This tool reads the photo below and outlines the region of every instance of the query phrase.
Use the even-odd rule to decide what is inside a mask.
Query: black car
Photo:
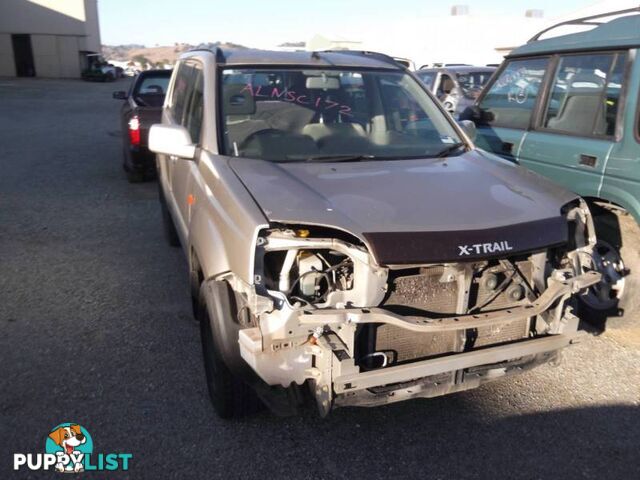
[[[161,121],[162,108],[172,70],[148,70],[140,73],[134,80],[128,92],[120,91],[112,93],[115,99],[125,100],[121,110],[121,127],[123,139],[123,166],[130,183],[140,182],[155,175],[155,155],[149,151],[147,142],[149,129],[153,124]]]

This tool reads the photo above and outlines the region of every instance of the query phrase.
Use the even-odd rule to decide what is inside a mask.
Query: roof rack
[[[539,40],[540,36],[552,30],[562,26],[571,25],[585,25],[598,26],[605,22],[595,22],[597,19],[637,12],[640,12],[640,6],[611,12],[603,13],[561,22],[545,29],[539,32],[530,39],[529,39],[527,43],[531,43]]]
[[[397,61],[392,57],[388,55],[378,52],[363,50],[320,50],[312,52],[312,54],[331,53],[335,53],[371,57],[376,59],[393,65],[400,68],[405,69],[406,67]]]
[[[191,48],[186,52],[206,52],[213,53],[216,57],[216,63],[224,63],[226,60],[224,53],[220,47],[207,48],[205,47],[200,48],[196,47],[197,48]]]
[[[202,47],[204,48],[193,48],[188,50],[187,52],[195,52],[200,51],[212,53],[215,55],[217,64],[218,63],[224,63],[226,59],[223,50],[219,47],[210,48],[206,48]]]

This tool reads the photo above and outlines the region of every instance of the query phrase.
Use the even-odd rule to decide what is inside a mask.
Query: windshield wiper
[[[447,157],[449,154],[467,145],[463,142],[457,142],[446,147],[434,155],[432,156],[439,158]]]
[[[306,162],[339,162],[362,161],[379,159],[379,157],[372,155],[364,155],[360,154],[358,155],[334,155],[312,156],[303,160]]]

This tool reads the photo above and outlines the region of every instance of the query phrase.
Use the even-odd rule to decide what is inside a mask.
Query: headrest
[[[579,73],[572,77],[569,81],[571,89],[589,89],[587,90],[597,89],[599,90],[603,88],[605,84],[605,79],[596,75],[592,73]]]

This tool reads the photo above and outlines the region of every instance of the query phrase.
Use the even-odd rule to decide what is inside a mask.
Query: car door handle
[[[579,164],[582,165],[590,167],[595,168],[597,163],[597,157],[592,155],[582,154],[580,154],[579,160]]]

